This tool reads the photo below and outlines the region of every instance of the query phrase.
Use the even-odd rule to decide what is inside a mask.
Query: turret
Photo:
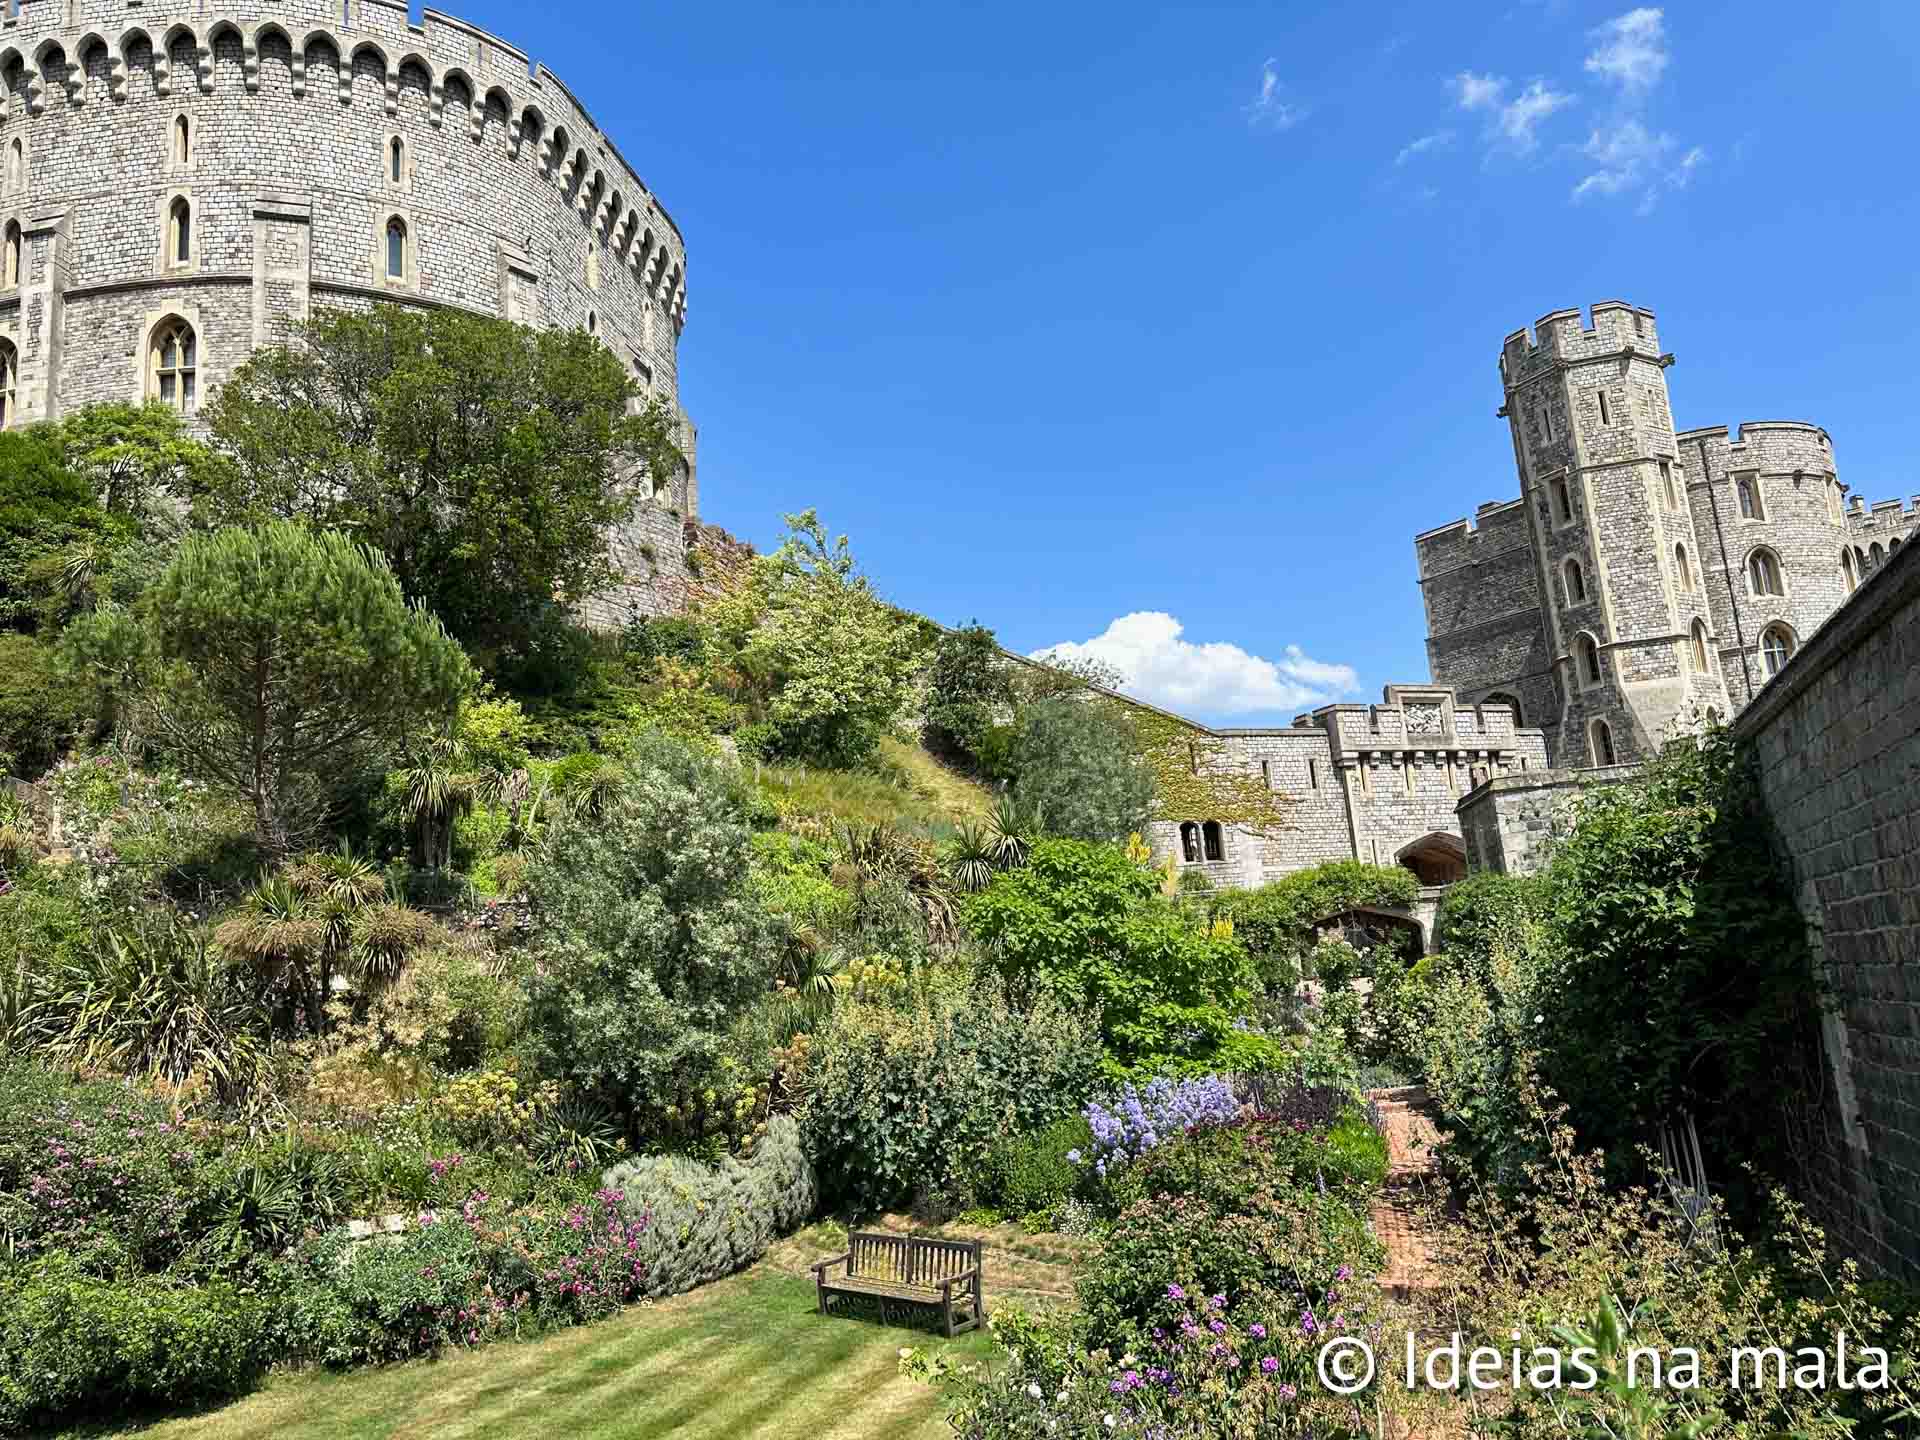
[[[1601,302],[1586,325],[1579,310],[1555,311],[1506,339],[1500,359],[1506,416],[1512,431],[1560,709],[1555,762],[1576,765],[1610,764],[1647,757],[1675,730],[1694,724],[1710,708],[1725,716],[1730,708],[1715,656],[1716,642],[1671,416],[1665,373],[1673,358],[1661,351],[1652,312],[1619,302]]]

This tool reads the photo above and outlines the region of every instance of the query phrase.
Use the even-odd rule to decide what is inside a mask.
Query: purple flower
[[[1264,1339],[1267,1333],[1266,1328],[1263,1324],[1257,1322],[1248,1327],[1248,1334],[1254,1338],[1259,1339]]]
[[[1263,1373],[1270,1375],[1276,1372],[1280,1366],[1277,1358],[1273,1356],[1268,1356],[1261,1359],[1260,1366]]]
[[[1167,1287],[1166,1294],[1168,1299],[1179,1301],[1186,1298],[1184,1289],[1176,1283],[1170,1283]]]
[[[1227,1328],[1224,1322],[1216,1318],[1210,1321],[1208,1325],[1209,1330],[1216,1335],[1225,1333]]]
[[[1310,1309],[1302,1312],[1300,1325],[1303,1333],[1310,1336],[1316,1333],[1319,1327],[1316,1319]]]
[[[1223,1293],[1212,1296],[1209,1303],[1211,1308],[1217,1311],[1225,1308],[1226,1304],[1226,1297]]]

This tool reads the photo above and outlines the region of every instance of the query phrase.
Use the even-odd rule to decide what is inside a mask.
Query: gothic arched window
[[[197,387],[197,343],[194,329],[185,320],[176,317],[163,322],[155,331],[149,345],[147,396],[184,413],[191,412],[195,408]]]
[[[17,386],[18,364],[17,350],[11,342],[0,341],[0,429],[10,428],[17,423]]]
[[[10,221],[5,231],[3,271],[5,287],[12,287],[20,284],[22,239],[20,225]]]
[[[1204,849],[1205,857],[1208,861],[1220,861],[1224,859],[1224,842],[1222,826],[1218,821],[1207,821],[1203,826]]]
[[[1797,647],[1797,643],[1790,629],[1784,625],[1776,624],[1765,629],[1761,638],[1761,655],[1764,672],[1769,680],[1777,675],[1785,666]]]
[[[407,272],[407,228],[403,220],[396,216],[389,220],[386,229],[386,275],[391,280],[404,280]]]
[[[1851,548],[1843,548],[1841,554],[1841,568],[1846,589],[1849,594],[1857,588],[1859,581],[1853,554]]]
[[[389,143],[389,179],[391,184],[398,186],[404,182],[405,168],[405,147],[403,139],[396,136]]]
[[[1764,520],[1765,516],[1763,501],[1757,477],[1743,477],[1736,482],[1736,487],[1740,514],[1743,519]]]
[[[1695,620],[1691,628],[1691,640],[1693,664],[1696,671],[1703,675],[1710,673],[1709,653],[1706,628],[1701,621]]]
[[[172,145],[172,159],[176,165],[185,166],[191,162],[191,131],[189,118],[185,115],[179,115],[174,121]]]
[[[1753,552],[1748,561],[1748,574],[1751,591],[1757,596],[1784,596],[1783,580],[1778,559],[1771,550],[1762,548]]]
[[[1591,730],[1591,749],[1593,763],[1597,766],[1611,766],[1617,764],[1617,754],[1610,726],[1603,720],[1594,720]]]
[[[1584,603],[1587,599],[1587,590],[1582,566],[1577,558],[1569,558],[1564,564],[1564,588],[1567,602],[1570,606]]]
[[[1676,544],[1674,552],[1675,569],[1678,588],[1682,593],[1691,593],[1693,589],[1693,579],[1687,553],[1684,544]]]
[[[1199,863],[1201,858],[1200,833],[1198,825],[1192,822],[1185,822],[1180,825],[1180,834],[1183,860],[1188,864]]]
[[[178,197],[172,203],[169,210],[168,243],[167,252],[170,264],[181,265],[190,263],[192,255],[192,209],[190,201],[185,197]]]
[[[1583,684],[1591,685],[1600,684],[1603,678],[1600,652],[1597,642],[1592,635],[1583,633],[1577,639],[1580,675]]]

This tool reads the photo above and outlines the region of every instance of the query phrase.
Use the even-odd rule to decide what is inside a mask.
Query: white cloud
[[[1449,146],[1455,138],[1455,132],[1450,129],[1444,129],[1433,133],[1419,137],[1402,148],[1398,153],[1394,163],[1402,166],[1411,159],[1428,151]]]
[[[1034,652],[1034,659],[1094,658],[1116,667],[1125,678],[1121,689],[1133,697],[1182,713],[1233,715],[1295,709],[1356,691],[1359,679],[1351,666],[1316,661],[1289,644],[1278,661],[1268,660],[1227,642],[1194,643],[1183,638],[1183,623],[1165,612],[1137,612],[1114,619],[1104,632],[1084,642],[1067,642]]]
[[[1461,71],[1449,81],[1459,107],[1468,110],[1489,109],[1499,104],[1506,83],[1504,79],[1491,74],[1477,75],[1470,71]]]
[[[1537,147],[1537,127],[1554,113],[1574,103],[1574,96],[1553,89],[1537,78],[1510,101],[1506,99],[1506,79],[1494,75],[1460,71],[1447,82],[1460,109],[1491,112],[1487,135],[1492,142],[1526,153]]]
[[[1639,214],[1650,213],[1663,191],[1683,189],[1707,158],[1706,148],[1696,145],[1674,158],[1678,143],[1671,134],[1651,132],[1640,120],[1629,118],[1612,127],[1593,131],[1581,152],[1594,167],[1573,187],[1572,198],[1577,201],[1593,196],[1637,195]]]
[[[1615,84],[1629,95],[1644,95],[1658,82],[1670,59],[1664,28],[1663,11],[1657,8],[1640,7],[1606,22],[1590,33],[1597,46],[1585,59],[1585,70]]]
[[[1250,126],[1260,129],[1285,130],[1290,128],[1306,115],[1304,107],[1285,100],[1281,93],[1285,88],[1278,76],[1275,59],[1269,58],[1263,65],[1259,89],[1254,99],[1245,107]]]
[[[1531,151],[1538,144],[1535,132],[1540,123],[1562,108],[1574,103],[1572,95],[1551,90],[1542,81],[1536,80],[1511,102],[1501,107],[1497,119],[1497,128],[1502,137],[1520,151]]]

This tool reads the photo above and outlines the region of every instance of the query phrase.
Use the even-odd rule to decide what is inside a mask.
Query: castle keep
[[[1498,700],[1542,731],[1555,766],[1603,766],[1646,758],[1669,733],[1710,716],[1736,714],[1914,529],[1920,508],[1887,501],[1868,510],[1840,483],[1828,432],[1803,422],[1763,422],[1675,431],[1665,376],[1674,356],[1662,350],[1652,311],[1603,301],[1586,324],[1579,310],[1556,311],[1506,338],[1499,363],[1521,497],[1482,505],[1475,515],[1415,537],[1433,680],[1470,702]]]
[[[411,24],[404,0],[0,0],[0,425],[57,417],[87,403],[161,400],[189,416],[253,349],[317,307],[452,306],[537,326],[579,327],[597,335],[626,366],[643,392],[677,410],[676,344],[686,316],[686,251],[673,219],[560,81],[505,42],[432,9]],[[589,619],[617,624],[631,608],[676,610],[685,598],[685,536],[699,503],[692,465],[643,506],[614,541],[627,586],[589,607]]]

